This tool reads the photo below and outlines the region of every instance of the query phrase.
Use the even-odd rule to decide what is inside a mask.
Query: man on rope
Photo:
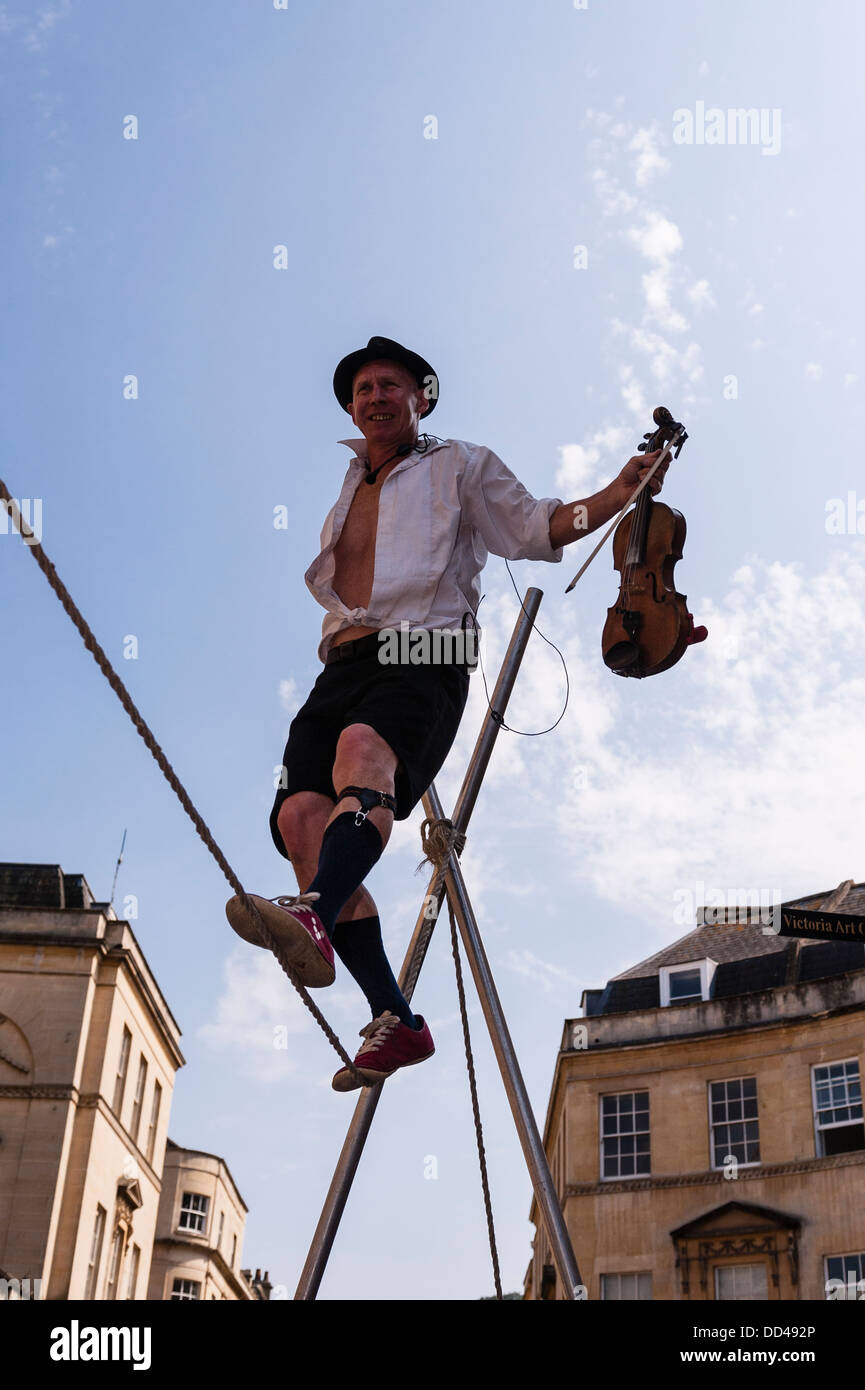
[[[473,652],[466,640],[480,597],[478,578],[490,552],[509,559],[562,560],[562,549],[615,517],[658,455],[635,455],[606,488],[581,502],[565,504],[558,498],[535,499],[496,455],[483,446],[418,433],[420,420],[433,412],[438,400],[438,378],[426,360],[392,340],[373,336],[366,346],[342,358],[333,376],[334,393],[363,437],[340,441],[354,451],[339,497],[323,525],[320,554],[304,576],[311,593],[326,610],[319,653],[324,666],[309,697],[291,723],[269,827],[277,849],[294,867],[300,894],[255,902],[306,987],[324,987],[334,981],[334,951],[361,988],[373,1013],[354,1065],[373,1083],[432,1055],[435,1047],[426,1020],[411,1011],[387,962],[376,904],[363,884],[387,844],[394,819],[406,820],[444,763],[457,732],[467,698]],[[246,941],[261,944],[238,897],[226,906],[230,924]],[[332,1078],[334,1090],[349,1091],[359,1084],[345,1066]],[[648,486],[659,492],[668,463],[662,463]],[[432,642],[432,638],[463,636],[461,642]]]

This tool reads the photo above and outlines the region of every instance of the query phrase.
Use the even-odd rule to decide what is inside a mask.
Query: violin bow
[[[658,468],[675,448],[677,457],[679,451],[687,436],[683,426],[679,424],[676,430],[661,451],[658,458],[645,476],[639,483],[620,511],[611,522],[604,534],[566,589],[565,593],[570,593],[589,565],[602,548],[622,517],[636,500],[643,490],[651,480]]]

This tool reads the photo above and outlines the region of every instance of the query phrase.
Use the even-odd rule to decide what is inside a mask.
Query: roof
[[[0,864],[0,907],[56,909],[84,909],[97,906],[90,888],[83,874],[65,874],[60,865],[4,862]]]
[[[862,968],[865,963],[863,942],[800,940],[765,933],[762,924],[729,924],[720,926],[699,926],[668,946],[611,979],[604,990],[587,990],[584,997],[587,1016],[660,1008],[660,974],[661,968],[709,959],[716,963],[711,997],[720,998],[764,991],[788,983],[802,983]],[[837,889],[795,900],[790,906],[830,909],[843,913],[865,915],[865,885],[848,882]]]

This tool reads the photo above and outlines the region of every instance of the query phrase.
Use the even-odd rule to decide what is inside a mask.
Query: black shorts
[[[469,674],[465,664],[417,665],[380,663],[378,633],[342,644],[347,656],[324,666],[308,698],[291,723],[283,757],[283,771],[270,816],[271,835],[279,853],[288,858],[276,823],[283,800],[301,791],[314,791],[335,800],[338,790],[332,780],[337,740],[346,727],[360,722],[373,728],[395,753],[399,761],[395,779],[396,820],[406,820],[442,766],[453,744],[468,696]]]

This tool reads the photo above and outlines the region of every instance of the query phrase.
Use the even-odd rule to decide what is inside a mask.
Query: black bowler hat
[[[370,338],[367,346],[349,354],[340,361],[334,374],[333,386],[336,397],[342,407],[346,410],[353,397],[353,383],[356,373],[368,362],[385,359],[396,362],[408,369],[427,396],[429,407],[424,417],[429,416],[437,403],[438,393],[438,378],[431,366],[421,357],[393,340],[378,335]]]

